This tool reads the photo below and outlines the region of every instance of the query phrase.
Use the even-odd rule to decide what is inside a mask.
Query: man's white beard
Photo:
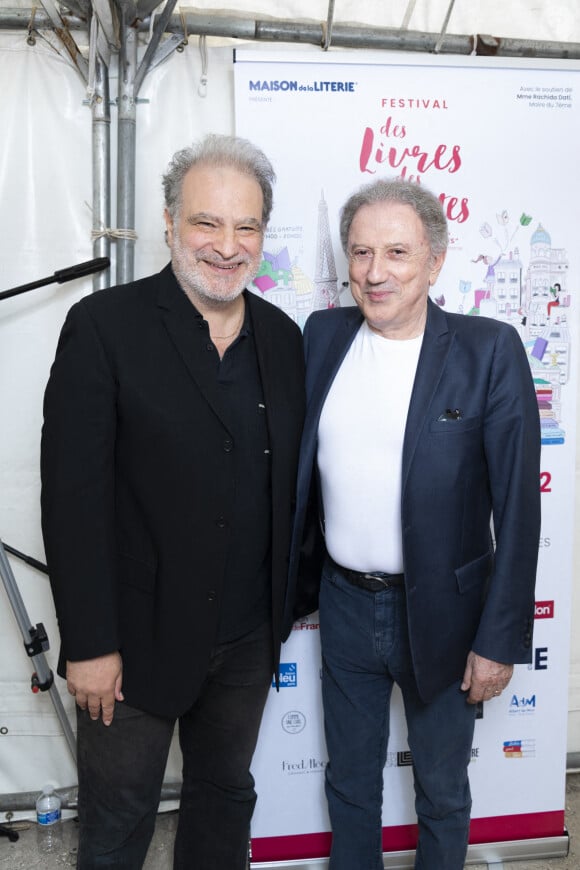
[[[201,251],[192,251],[185,248],[178,236],[174,235],[172,246],[172,266],[177,279],[184,290],[208,305],[214,307],[233,302],[253,280],[258,273],[261,263],[261,254],[253,258],[246,254],[232,259],[233,263],[238,264],[242,263],[246,264],[246,269],[237,284],[230,286],[227,274],[223,279],[223,287],[219,287],[222,283],[217,275],[210,280],[203,275],[200,261],[213,262],[223,264],[228,262],[217,255]]]

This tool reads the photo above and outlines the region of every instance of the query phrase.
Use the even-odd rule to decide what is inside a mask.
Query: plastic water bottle
[[[44,785],[41,793],[36,802],[36,812],[38,825],[37,832],[37,840],[39,851],[43,853],[50,853],[59,851],[62,847],[61,812],[61,801],[59,796],[54,793],[54,785]]]

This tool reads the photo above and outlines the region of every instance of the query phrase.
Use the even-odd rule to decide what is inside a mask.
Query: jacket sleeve
[[[315,445],[318,420],[308,416],[308,410],[302,440],[299,465],[297,492],[297,505],[290,565],[290,583],[295,592],[292,620],[294,621],[316,611],[318,606],[321,575],[326,553],[324,538],[320,521],[321,510],[319,488],[317,484],[316,455]],[[311,395],[313,381],[317,367],[311,358],[313,328],[321,323],[321,319],[311,315],[307,320],[304,331],[304,350],[307,369],[307,400]]]
[[[101,340],[87,306],[82,301],[71,308],[62,331],[44,398],[44,419],[41,447],[41,508],[44,543],[62,643],[64,657],[71,660],[83,660],[118,650],[117,605],[114,522],[114,463],[116,420],[116,383]]]
[[[496,545],[494,569],[487,588],[485,604],[473,648],[476,653],[490,659],[505,663],[519,663],[531,660],[535,585],[541,517],[540,510],[540,456],[541,444],[538,408],[529,365],[521,340],[514,329],[506,329],[498,333],[490,374],[484,423],[484,446],[487,463],[493,515],[493,531]]]

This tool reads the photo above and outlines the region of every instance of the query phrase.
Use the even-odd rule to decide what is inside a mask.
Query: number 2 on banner
[[[551,486],[551,481],[552,477],[550,472],[540,472],[540,493],[547,493],[552,491]]]

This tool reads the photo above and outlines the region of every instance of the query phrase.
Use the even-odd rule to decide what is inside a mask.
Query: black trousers
[[[256,800],[254,781],[249,769],[257,740],[261,718],[272,677],[271,627],[268,623],[237,640],[216,647],[203,688],[193,707],[178,719],[179,739],[183,757],[183,781],[174,854],[174,870],[245,870],[250,823]],[[118,703],[112,724],[106,728],[100,720],[92,722],[87,711],[77,710],[78,733],[79,831],[78,870],[141,870],[153,833],[165,768],[176,721],[154,716]]]

